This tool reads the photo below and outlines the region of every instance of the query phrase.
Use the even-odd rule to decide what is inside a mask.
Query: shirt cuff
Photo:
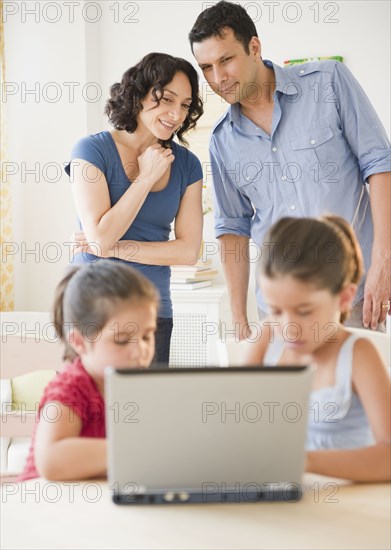
[[[216,238],[217,238],[225,234],[232,234],[241,236],[245,236],[251,239],[251,219],[242,217],[240,218],[215,218],[215,234]]]
[[[368,180],[369,176],[380,173],[390,172],[391,170],[390,150],[384,150],[382,151],[377,151],[376,157],[375,155],[369,153],[365,155],[360,160],[360,167],[364,181]]]

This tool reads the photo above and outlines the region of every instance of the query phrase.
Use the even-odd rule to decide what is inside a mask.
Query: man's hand
[[[384,323],[387,314],[390,310],[391,288],[391,260],[389,256],[387,257],[378,255],[372,264],[367,274],[364,292],[363,319],[363,324],[366,328],[370,327],[373,331],[377,329],[378,323]]]
[[[233,320],[233,328],[235,331],[235,335],[234,337],[236,342],[237,342],[251,338],[251,336],[252,332],[247,319],[240,319],[236,320]]]

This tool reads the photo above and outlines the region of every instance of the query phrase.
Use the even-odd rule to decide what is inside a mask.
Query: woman
[[[170,293],[170,264],[194,264],[197,260],[202,234],[202,172],[200,162],[189,150],[173,141],[175,134],[181,144],[186,144],[184,134],[195,126],[203,111],[199,90],[197,73],[190,63],[183,59],[160,53],[151,53],[124,73],[122,80],[111,87],[105,111],[114,129],[85,137],[76,144],[72,152],[71,161],[64,169],[71,178],[73,195],[82,232],[76,234],[75,263],[93,262],[102,257],[125,262],[139,270],[153,282],[160,292],[160,306],[157,325],[155,362],[168,366],[173,317]],[[175,219],[175,240],[169,240],[171,224]]]

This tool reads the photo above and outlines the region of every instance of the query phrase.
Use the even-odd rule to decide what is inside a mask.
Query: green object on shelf
[[[343,62],[343,57],[341,56],[325,56],[323,57],[316,57],[300,59],[293,59],[284,61],[284,66],[290,66],[298,64],[306,63],[307,62],[331,59],[341,62]]]

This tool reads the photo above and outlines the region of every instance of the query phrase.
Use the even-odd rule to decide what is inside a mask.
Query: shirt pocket
[[[333,172],[338,170],[333,170],[333,163],[335,159],[335,137],[331,126],[326,127],[318,128],[313,130],[309,130],[304,134],[302,134],[291,140],[291,146],[295,155],[295,161],[299,163],[302,169],[309,170],[314,173],[319,172],[323,178],[331,176]]]
[[[270,207],[273,199],[271,186],[273,184],[267,174],[260,160],[254,161],[242,156],[240,163],[240,176],[238,184],[238,188],[242,195],[246,196],[251,202],[256,210],[263,210]]]

